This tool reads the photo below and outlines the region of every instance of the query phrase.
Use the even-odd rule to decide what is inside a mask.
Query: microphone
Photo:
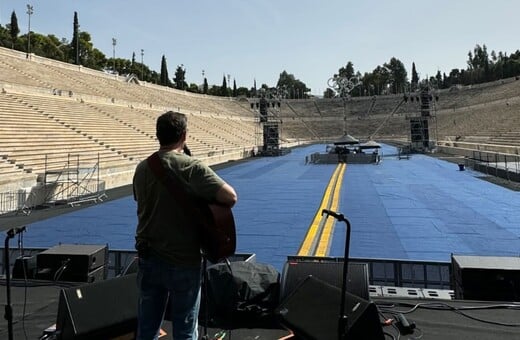
[[[26,231],[26,227],[24,226],[22,227],[20,227],[12,228],[7,231],[7,235],[9,238],[13,238],[16,235],[25,231]]]
[[[337,219],[339,221],[346,221],[343,214],[339,214],[330,210],[326,209],[323,209],[322,212],[322,217],[325,214],[330,215]]]
[[[189,155],[187,156],[192,156],[191,151],[186,144],[185,146],[184,144],[183,150],[184,154]]]

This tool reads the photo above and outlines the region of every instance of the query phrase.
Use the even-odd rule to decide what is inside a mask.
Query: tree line
[[[131,59],[108,57],[93,45],[90,34],[86,31],[80,31],[78,13],[74,12],[72,31],[72,39],[59,38],[52,34],[46,35],[31,31],[21,35],[15,10],[13,11],[10,22],[4,27],[0,24],[0,46],[68,63],[80,65],[93,69],[113,74],[132,75],[140,80],[191,92],[200,93],[216,96],[244,96],[248,97],[277,95],[277,87],[283,86],[287,89],[286,98],[308,98],[310,90],[304,83],[283,71],[276,87],[270,87],[266,84],[262,84],[258,90],[255,79],[253,87],[249,88],[242,86],[238,88],[236,82],[233,78],[233,86],[229,76],[223,75],[222,85],[209,85],[206,77],[201,85],[186,82],[186,68],[182,64],[176,67],[173,79],[169,77],[166,57],[162,55],[160,72],[151,69],[142,60],[143,50],[141,50],[141,63],[137,59],[134,51]],[[116,39],[113,39],[114,50],[117,43]]]
[[[141,80],[190,92],[207,94],[215,96],[251,97],[266,96],[281,98],[298,99],[310,98],[310,90],[305,83],[286,71],[280,73],[276,86],[269,86],[263,83],[258,90],[255,82],[251,88],[242,86],[238,87],[234,78],[232,86],[230,76],[223,75],[222,84],[209,86],[206,77],[201,85],[186,82],[186,69],[182,64],[176,67],[173,79],[169,77],[166,56],[162,56],[160,73],[143,64],[141,49],[141,62],[137,61],[135,51],[130,59],[109,57],[93,46],[90,33],[79,30],[78,13],[74,12],[72,32],[72,39],[59,38],[52,34],[44,35],[32,31],[21,36],[15,11],[12,11],[10,23],[4,27],[0,24],[0,46],[17,50],[60,61],[84,66],[93,69],[115,74],[132,75]],[[427,83],[441,90],[452,86],[476,84],[505,78],[520,76],[520,49],[511,54],[492,51],[488,54],[486,45],[481,46],[477,44],[472,51],[468,51],[467,69],[452,69],[447,75],[439,70],[435,76],[420,80],[414,63],[412,63],[411,79],[408,79],[408,74],[404,64],[393,56],[388,62],[378,66],[371,72],[356,71],[352,62],[348,61],[346,65],[341,67],[331,78],[343,77],[348,79],[357,78],[361,83],[352,90],[350,96],[367,96],[403,93],[415,91],[423,84]],[[336,92],[329,88],[322,95],[327,98],[335,96]],[[117,43],[113,38],[114,50]]]
[[[392,57],[389,62],[377,67],[371,72],[355,72],[353,63],[349,61],[332,76],[333,80],[342,77],[347,79],[358,78],[360,85],[354,88],[350,94],[352,96],[367,96],[389,94],[407,93],[415,91],[421,86],[427,84],[437,89],[444,89],[459,85],[465,85],[478,84],[507,78],[520,76],[520,49],[509,55],[503,51],[497,53],[493,50],[488,54],[486,45],[477,44],[473,50],[468,52],[467,69],[454,68],[447,74],[439,70],[434,76],[420,80],[415,63],[412,63],[412,70],[411,79],[408,78],[408,74],[404,65],[399,59]],[[331,98],[337,94],[330,88],[324,92],[324,97]]]

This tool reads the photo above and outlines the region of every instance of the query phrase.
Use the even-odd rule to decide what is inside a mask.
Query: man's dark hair
[[[156,125],[156,135],[158,139],[161,146],[173,144],[178,142],[187,129],[187,119],[185,115],[178,112],[169,111],[158,117]]]

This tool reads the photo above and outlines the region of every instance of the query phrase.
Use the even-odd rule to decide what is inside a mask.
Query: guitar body
[[[202,205],[201,210],[204,217],[202,222],[200,225],[201,245],[204,256],[212,263],[216,263],[230,256],[234,255],[236,248],[236,232],[234,219],[231,208],[217,204],[208,204],[206,205]]]

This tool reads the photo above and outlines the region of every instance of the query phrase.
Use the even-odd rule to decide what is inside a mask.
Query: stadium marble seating
[[[214,155],[226,154],[231,150],[248,150],[263,143],[261,127],[248,99],[219,97],[191,93],[144,82],[127,82],[125,77],[47,59],[32,55],[28,59],[23,52],[0,48],[0,113],[2,117],[0,141],[0,173],[4,178],[16,174],[38,173],[47,168],[59,168],[73,153],[89,164],[99,158],[105,168],[130,169],[158,146],[155,137],[155,118],[167,109],[179,110],[188,115],[190,126],[188,143],[196,156],[208,160]],[[270,113],[281,118],[280,133],[281,142],[301,142],[332,139],[343,135],[344,111],[347,116],[345,127],[348,133],[358,138],[366,138],[377,131],[375,138],[406,140],[409,134],[409,125],[406,116],[418,114],[418,101],[409,101],[402,104],[390,118],[390,114],[402,99],[402,95],[353,98],[345,103],[340,99],[283,100],[280,108],[271,108]],[[479,85],[454,87],[436,92],[439,98],[434,104],[437,140],[455,139],[474,141],[475,147],[484,142],[516,146],[520,144],[518,111],[520,107],[520,81],[512,78]],[[38,139],[38,148],[30,144]]]

